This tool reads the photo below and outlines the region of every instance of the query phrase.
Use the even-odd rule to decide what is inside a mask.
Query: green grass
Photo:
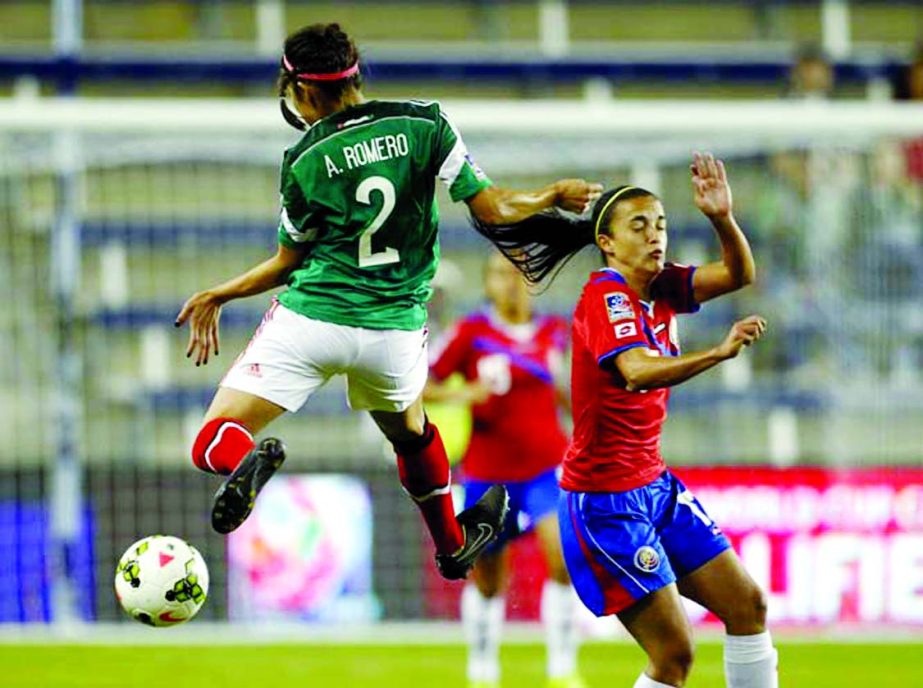
[[[178,646],[0,645],[1,684],[6,688],[269,688],[329,686],[336,688],[445,688],[464,687],[464,648],[456,645],[418,646],[267,645],[245,646]],[[923,686],[923,646],[910,644],[784,644],[780,644],[782,688],[848,688],[852,687],[899,688]],[[581,668],[590,688],[630,687],[645,663],[639,650],[628,644],[588,644],[581,649]],[[538,645],[520,645],[503,648],[504,688],[541,688],[543,681],[543,648]],[[701,644],[689,687],[724,687],[720,644]]]

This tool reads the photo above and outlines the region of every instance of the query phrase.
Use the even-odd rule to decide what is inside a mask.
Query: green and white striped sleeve
[[[293,172],[286,161],[283,165],[281,175],[280,203],[281,207],[278,231],[278,242],[289,248],[297,248],[302,247],[314,240],[317,234],[317,229],[310,226],[311,214],[305,195]]]
[[[460,133],[440,109],[437,124],[435,153],[438,166],[437,176],[448,187],[451,199],[456,202],[465,200],[493,184],[469,154]]]

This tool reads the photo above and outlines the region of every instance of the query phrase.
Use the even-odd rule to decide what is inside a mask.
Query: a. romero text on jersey
[[[426,322],[425,304],[432,292],[429,285],[439,261],[438,212],[435,202],[435,181],[438,177],[447,185],[453,202],[468,199],[492,183],[469,156],[460,134],[436,103],[370,101],[334,114],[317,122],[297,145],[285,152],[281,176],[281,216],[278,241],[289,248],[306,247],[305,263],[289,278],[289,288],[279,299],[288,308],[312,318],[340,324],[375,329],[418,329]]]

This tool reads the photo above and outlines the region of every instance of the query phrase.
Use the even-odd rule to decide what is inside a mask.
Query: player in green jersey
[[[441,437],[424,413],[421,397],[427,374],[425,306],[439,258],[438,213],[434,198],[436,178],[447,185],[453,202],[464,201],[474,216],[486,223],[509,224],[553,206],[581,213],[602,189],[582,180],[564,180],[530,193],[497,188],[470,158],[460,135],[436,103],[368,101],[363,97],[357,47],[337,24],[304,27],[286,39],[279,79],[283,113],[288,121],[306,132],[301,141],[285,153],[281,173],[281,210],[277,254],[238,277],[190,297],[177,317],[177,326],[191,324],[187,354],[203,365],[218,351],[218,323],[222,304],[288,284],[269,310],[250,343],[225,376],[207,412],[192,452],[196,467],[229,476],[216,494],[211,523],[218,532],[230,532],[245,520],[260,489],[285,459],[282,442],[270,437],[256,444],[252,436],[285,411],[295,411],[334,374],[346,374],[350,407],[367,410],[395,448],[401,482],[420,508],[436,546],[438,567],[445,578],[464,578],[479,553],[499,534],[507,506],[506,490],[500,486],[456,518],[449,489],[449,469]]]

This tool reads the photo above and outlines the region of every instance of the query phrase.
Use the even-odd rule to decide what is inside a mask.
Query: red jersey
[[[568,444],[559,421],[553,372],[562,361],[567,345],[567,322],[561,317],[541,317],[522,325],[508,325],[485,313],[477,313],[463,319],[457,323],[431,369],[434,379],[443,380],[455,372],[461,372],[468,381],[479,380],[490,388],[492,393],[485,403],[472,406],[472,435],[462,461],[464,475],[470,479],[494,482],[516,482],[530,480],[560,464]]]
[[[680,352],[675,314],[696,312],[699,307],[693,297],[692,278],[695,267],[667,264],[651,286],[651,302],[643,302],[616,270],[608,268],[592,273],[575,309],[572,327],[572,403],[574,434],[566,455],[561,485],[564,489],[581,492],[622,492],[642,486],[658,477],[666,469],[660,451],[661,428],[665,419],[669,392],[667,388],[633,392],[627,391],[615,365],[615,356],[631,348],[644,347],[662,356],[677,356]]]

